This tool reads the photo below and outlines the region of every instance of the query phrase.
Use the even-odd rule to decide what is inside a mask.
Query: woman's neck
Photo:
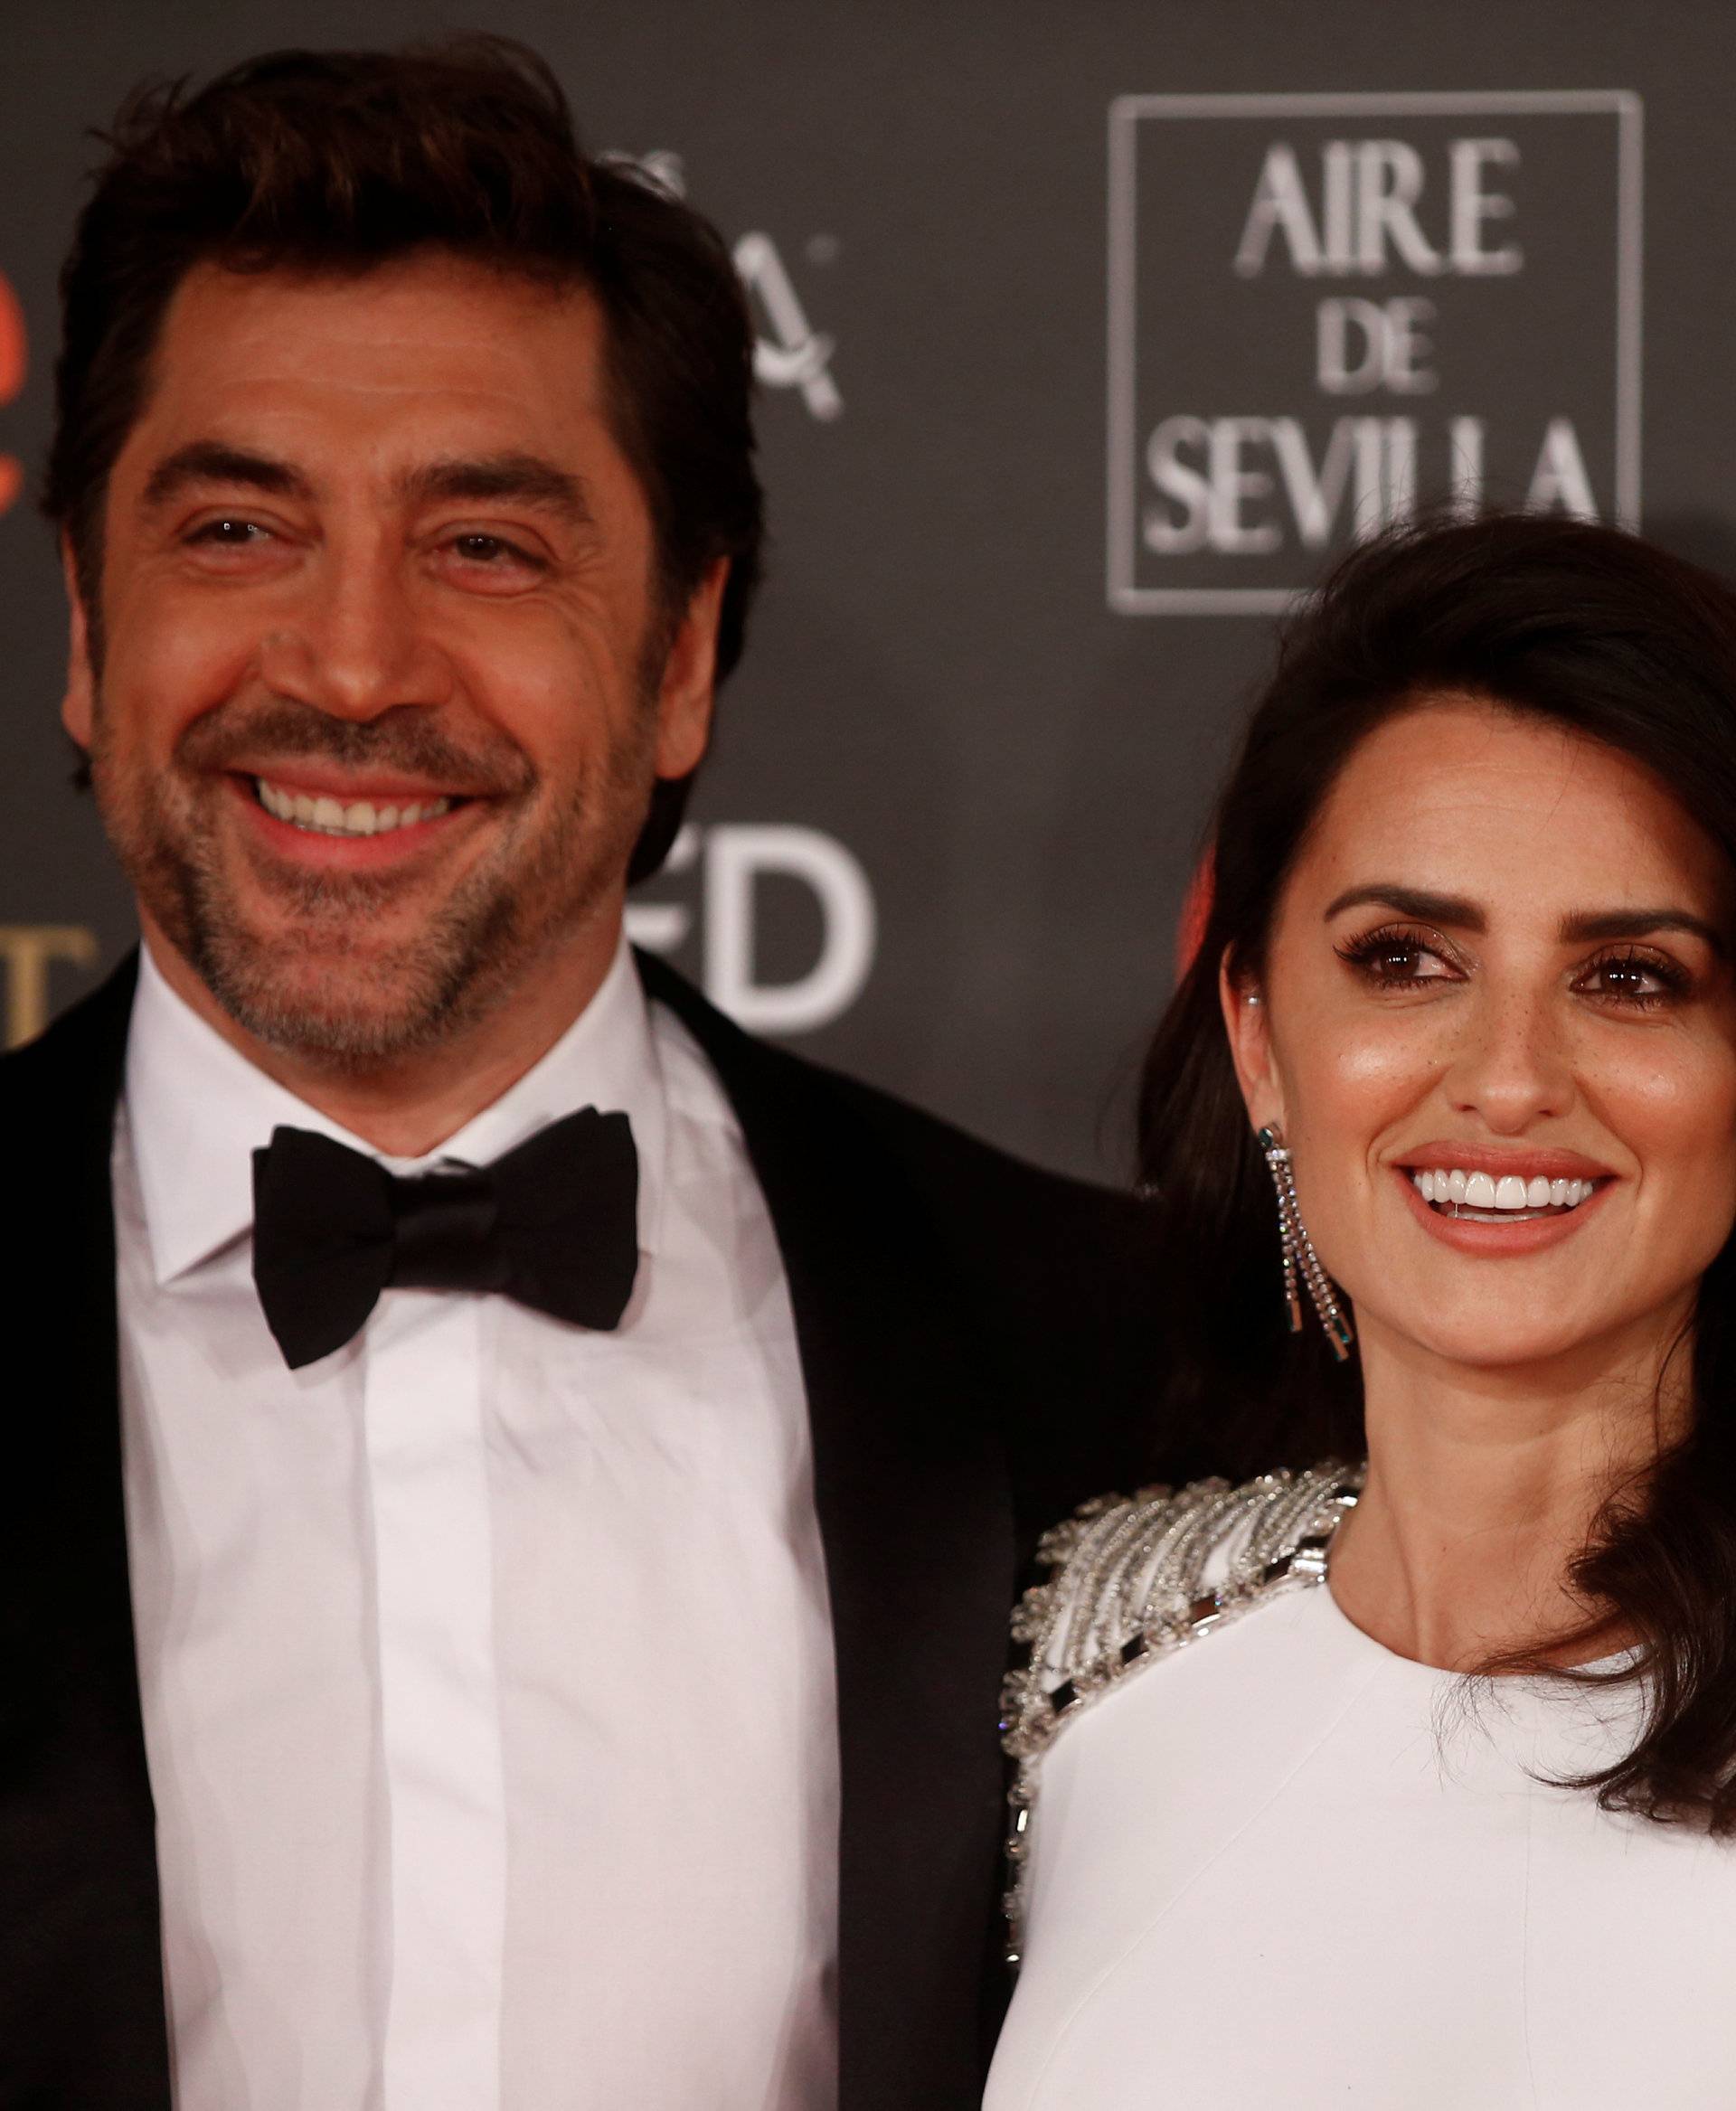
[[[1562,1663],[1604,1654],[1631,1638],[1610,1628],[1584,1636],[1589,1607],[1571,1589],[1569,1570],[1610,1494],[1643,1481],[1658,1453],[1686,1428],[1689,1354],[1668,1355],[1686,1315],[1672,1315],[1666,1326],[1588,1348],[1543,1367],[1492,1369],[1449,1364],[1375,1324],[1361,1324],[1370,1464],[1365,1492],[1332,1551],[1332,1592],[1353,1622],[1397,1654],[1444,1668],[1466,1671],[1504,1653],[1536,1645]],[[1579,1633],[1580,1644],[1551,1650],[1550,1640]]]

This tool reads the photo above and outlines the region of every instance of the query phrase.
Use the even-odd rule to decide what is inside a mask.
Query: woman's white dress
[[[1736,1843],[1599,1810],[1593,1795],[1540,1779],[1599,1765],[1632,1742],[1637,1701],[1630,1688],[1588,1693],[1516,1678],[1471,1682],[1393,1654],[1349,1623],[1323,1581],[1324,1550],[1297,1561],[1291,1524],[1289,1569],[1268,1582],[1271,1537],[1250,1569],[1246,1541],[1278,1497],[1247,1499],[1220,1530],[1188,1492],[1207,1530],[1156,1592],[1137,1571],[1160,1565],[1175,1499],[1103,1512],[1024,1623],[1050,1628],[1013,1701],[1013,1748],[1027,1752],[1021,1973],[988,2088],[986,2111],[1703,2111],[1736,2106]],[[1200,1600],[1216,1584],[1228,1617]]]

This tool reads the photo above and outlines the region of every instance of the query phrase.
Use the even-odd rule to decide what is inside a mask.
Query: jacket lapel
[[[51,1363],[14,1396],[0,1537],[0,1648],[5,1661],[0,1745],[0,2101],[166,2111],[170,2100],[152,1806],[142,1731],[128,1588],[121,1466],[114,1244],[109,1160],[135,975],[131,960],[99,993],[0,1067],[0,1122],[5,1124],[12,1216],[24,1239],[8,1279],[14,1345],[47,1341]]]
[[[813,1433],[816,1494],[834,1616],[843,1798],[840,1850],[840,2038],[842,2111],[963,2111],[980,2103],[986,1934],[992,1925],[1003,1777],[992,1735],[1016,1571],[1007,1467],[992,1422],[987,1380],[956,1283],[851,1087],[748,1039],[657,962],[641,961],[647,989],[678,1014],[703,1046],[736,1109],[778,1235],[794,1307]]]

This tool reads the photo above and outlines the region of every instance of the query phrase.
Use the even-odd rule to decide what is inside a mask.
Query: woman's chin
[[[1553,1364],[1564,1368],[1590,1358],[1598,1362],[1609,1353],[1617,1336],[1630,1330],[1604,1308],[1581,1315],[1564,1313],[1558,1305],[1545,1323],[1537,1313],[1495,1309],[1479,1300],[1451,1311],[1420,1316],[1418,1308],[1382,1315],[1356,1306],[1356,1323],[1366,1349],[1382,1334],[1402,1360],[1422,1355],[1437,1364],[1484,1374],[1507,1371],[1537,1374]],[[1668,1324],[1661,1315],[1658,1328]]]

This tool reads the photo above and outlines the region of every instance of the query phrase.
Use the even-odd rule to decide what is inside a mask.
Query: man
[[[1033,1532],[1086,1494],[1127,1477],[1156,1365],[1155,1266],[1136,1206],[1018,1166],[915,1111],[746,1040],[670,972],[624,947],[624,889],[665,849],[743,632],[760,540],[749,408],[752,340],[727,253],[706,225],[646,182],[579,153],[557,85],[528,53],[474,42],[412,54],[282,54],[123,111],[70,262],[48,509],[62,532],[73,619],[65,717],[138,900],[140,957],[0,1072],[13,1211],[27,1245],[10,1278],[15,1342],[55,1315],[53,1360],[14,1399],[0,1556],[7,1667],[0,1795],[0,2104],[505,2111],[971,2106],[995,2014],[999,1763],[993,1732],[1006,1613]]]

